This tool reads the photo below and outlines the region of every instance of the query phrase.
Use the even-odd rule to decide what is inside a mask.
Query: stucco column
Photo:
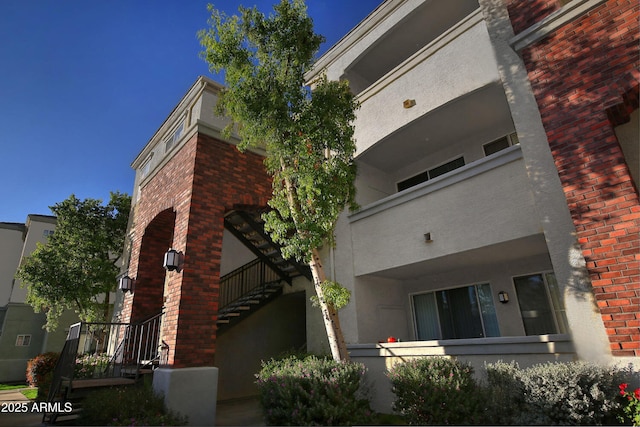
[[[586,263],[576,237],[576,232],[547,139],[545,131],[524,63],[508,42],[514,35],[504,0],[479,0],[496,56],[500,74],[508,101],[516,130],[519,138],[530,185],[534,196],[537,214],[542,226],[554,271],[564,298],[564,302],[575,349],[581,359],[596,362],[612,361],[608,338],[593,294]]]

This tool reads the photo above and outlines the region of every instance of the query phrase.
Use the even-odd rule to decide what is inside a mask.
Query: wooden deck
[[[81,379],[73,380],[72,385],[72,389],[81,389],[86,388],[101,387],[123,385],[131,385],[135,383],[135,379],[125,378],[111,378],[89,379]],[[68,384],[68,380],[63,380],[63,383]]]

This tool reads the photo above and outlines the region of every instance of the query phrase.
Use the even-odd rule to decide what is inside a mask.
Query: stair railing
[[[108,378],[130,376],[137,378],[142,367],[152,365],[160,358],[160,330],[163,313],[159,313],[142,322],[137,323],[105,322],[94,322],[90,323],[82,322],[71,325],[62,351],[54,369],[47,401],[52,402],[64,397],[67,391],[62,389],[64,384],[68,390],[74,380],[94,378]]]
[[[117,377],[120,376],[133,376],[137,379],[141,370],[145,367],[152,367],[159,362],[161,355],[160,330],[164,313],[162,312],[141,322],[129,324],[116,324],[119,326],[115,341],[118,343],[113,352],[108,365],[104,371],[107,376]]]
[[[71,325],[62,351],[54,369],[51,383],[47,398],[47,402],[54,402],[59,398],[63,381],[67,379],[72,379],[74,371],[80,335],[81,323],[77,323],[72,325]]]
[[[220,284],[219,311],[260,287],[263,287],[267,283],[281,280],[280,275],[274,271],[261,259],[256,259],[221,277]]]

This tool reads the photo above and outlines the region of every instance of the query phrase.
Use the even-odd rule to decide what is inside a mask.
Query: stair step
[[[264,255],[271,258],[280,254],[280,251],[274,247],[270,245],[263,250],[261,251],[265,254]]]
[[[240,316],[240,313],[234,312],[232,311],[224,313],[220,314],[219,313],[219,317],[236,317]]]
[[[244,234],[249,233],[254,229],[245,223],[239,223],[238,225],[234,225],[236,229],[240,232]]]

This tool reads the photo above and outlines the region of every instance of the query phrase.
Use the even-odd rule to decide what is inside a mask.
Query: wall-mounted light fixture
[[[509,302],[509,297],[508,293],[504,291],[500,291],[498,294],[499,300],[501,303],[505,303]]]
[[[416,101],[413,99],[408,99],[403,101],[403,107],[406,109],[410,108],[416,105]]]
[[[426,243],[430,243],[433,242],[432,236],[430,232],[424,234],[424,238]]]
[[[124,275],[126,276],[121,277],[119,283],[119,288],[123,293],[127,293],[128,292],[133,293],[134,289],[134,279],[130,278],[128,275]]]
[[[176,251],[175,249],[171,248],[165,253],[163,267],[168,271],[175,271],[180,272],[182,268],[183,262],[183,256],[182,252]]]

